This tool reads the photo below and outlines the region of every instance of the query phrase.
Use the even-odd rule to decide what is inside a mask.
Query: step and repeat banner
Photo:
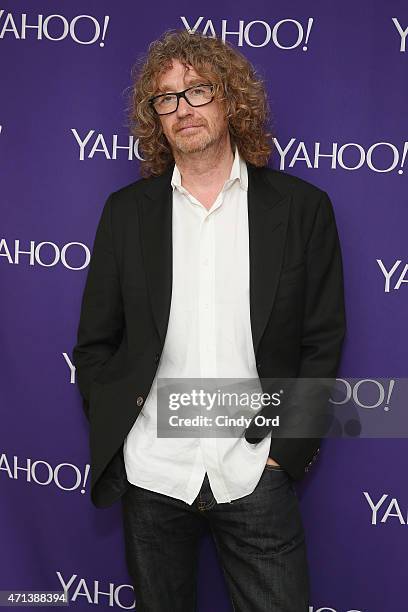
[[[1,332],[0,530],[2,547],[0,575],[1,603],[10,609],[16,605],[4,594],[25,591],[68,591],[71,608],[91,610],[95,607],[131,609],[137,606],[125,562],[120,502],[106,509],[95,509],[90,500],[88,429],[72,361],[82,296],[97,223],[108,194],[140,178],[138,145],[129,132],[128,109],[131,69],[137,58],[167,29],[185,29],[223,38],[245,54],[266,82],[275,136],[270,166],[312,182],[329,194],[335,211],[343,255],[348,330],[338,379],[352,380],[347,389],[361,409],[384,414],[393,410],[393,393],[407,373],[408,217],[408,6],[406,2],[251,1],[197,3],[159,0],[150,3],[97,1],[43,2],[0,2],[0,42]],[[403,612],[407,609],[408,533],[407,441],[403,427],[385,436],[360,436],[352,427],[336,438],[324,440],[317,460],[297,487],[306,532],[312,587],[310,612]],[[226,612],[233,609],[209,533],[201,541],[198,585],[200,612]],[[370,405],[358,401],[359,390],[370,385],[378,393]]]

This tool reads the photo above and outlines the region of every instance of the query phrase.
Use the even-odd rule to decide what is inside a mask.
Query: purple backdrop
[[[339,377],[403,377],[407,375],[406,310],[408,286],[406,235],[408,225],[407,194],[408,5],[404,2],[309,2],[213,1],[200,6],[184,1],[150,3],[86,1],[80,2],[3,2],[0,8],[0,160],[2,200],[1,264],[1,388],[0,517],[2,550],[0,590],[61,590],[66,584],[74,607],[132,607],[133,593],[125,564],[119,504],[102,511],[93,507],[89,499],[88,430],[71,360],[90,251],[103,203],[110,192],[138,178],[137,144],[129,140],[126,107],[131,67],[136,57],[167,28],[194,28],[232,41],[254,64],[267,82],[276,135],[276,148],[269,165],[309,180],[329,193],[334,206],[343,251],[348,327]],[[312,585],[311,612],[402,612],[406,611],[407,537],[406,439],[338,440],[325,440],[313,468],[298,486],[307,539]],[[199,582],[200,612],[231,611],[231,604],[209,535],[202,541]],[[393,272],[388,291],[381,265]]]

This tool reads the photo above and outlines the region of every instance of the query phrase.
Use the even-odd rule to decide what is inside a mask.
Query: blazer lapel
[[[282,265],[289,211],[290,196],[284,196],[270,183],[266,170],[247,163],[248,175],[248,213],[249,235],[250,277],[250,312],[253,343],[255,356],[272,308]],[[164,346],[170,312],[172,285],[172,197],[171,179],[174,163],[165,173],[146,182],[139,212],[139,220],[141,231],[142,254],[145,268],[152,311],[159,336]]]
[[[172,195],[171,179],[174,163],[165,173],[150,180],[146,183],[139,213],[140,235],[144,263],[152,311],[158,333],[163,347],[165,339],[170,311],[172,287]]]
[[[282,265],[289,213],[289,204],[290,196],[283,196],[272,184],[265,169],[255,167],[247,162],[248,174],[248,210],[249,232],[250,282],[250,313],[253,343],[255,355],[257,354],[259,343],[268,320],[274,301]]]

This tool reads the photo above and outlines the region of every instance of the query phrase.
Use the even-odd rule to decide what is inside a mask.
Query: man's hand
[[[267,464],[271,465],[278,466],[280,467],[278,463],[270,457],[268,457],[267,462]]]

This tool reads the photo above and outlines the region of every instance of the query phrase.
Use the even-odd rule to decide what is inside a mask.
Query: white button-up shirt
[[[182,186],[180,173],[176,164],[172,176],[173,198],[173,280],[171,305],[166,338],[156,375],[144,405],[124,443],[124,461],[129,482],[140,487],[168,495],[192,504],[198,494],[206,472],[217,503],[228,502],[252,493],[259,481],[269,454],[271,433],[254,446],[242,437],[157,438],[157,378],[243,378],[259,380],[256,367],[250,320],[249,281],[249,244],[247,199],[248,183],[247,168],[236,147],[231,173],[209,211]]]

